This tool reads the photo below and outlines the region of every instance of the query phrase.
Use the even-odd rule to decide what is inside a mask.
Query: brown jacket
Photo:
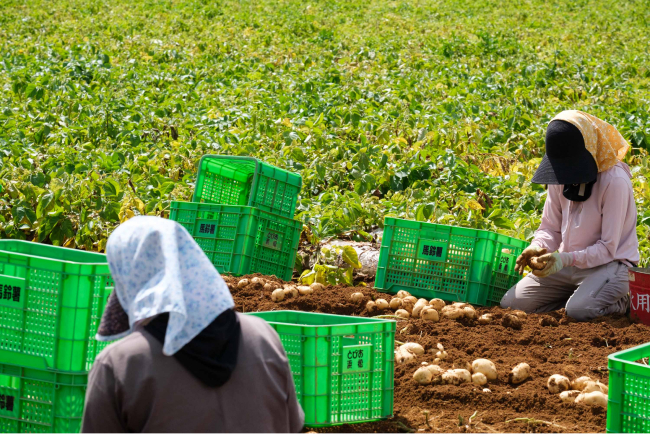
[[[296,398],[295,388],[285,352],[275,331],[264,321],[255,317],[238,314],[241,326],[241,338],[237,365],[229,381],[221,388],[210,388],[201,383],[174,358],[162,354],[162,344],[141,328],[123,339],[109,346],[99,354],[90,373],[81,432],[298,432],[303,428],[304,414]]]

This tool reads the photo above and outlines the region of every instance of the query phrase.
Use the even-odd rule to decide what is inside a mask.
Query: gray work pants
[[[629,304],[629,295],[628,266],[618,261],[613,262],[590,269],[582,269],[574,267],[566,267],[556,273],[544,278],[535,277],[532,273],[526,276],[507,292],[501,300],[501,307],[522,310],[529,313],[541,313],[566,308],[567,315],[579,321],[585,321],[604,315],[618,313],[625,313]]]

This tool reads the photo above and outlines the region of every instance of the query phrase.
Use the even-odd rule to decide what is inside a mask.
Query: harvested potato
[[[382,299],[378,299],[374,301],[378,310],[382,311],[388,308],[389,307],[389,303],[386,300]]]
[[[371,300],[366,303],[366,310],[369,312],[373,312],[378,309],[377,308],[376,302],[375,302]]]
[[[524,321],[527,319],[527,315],[524,311],[520,310],[515,310],[510,313],[516,316],[521,320]]]
[[[571,385],[572,389],[579,391],[583,390],[586,383],[593,380],[589,377],[587,376],[582,376],[571,381]]]
[[[424,299],[420,299],[415,303],[412,314],[413,317],[418,317],[422,316],[420,315],[422,310],[425,306],[429,306],[428,301]]]
[[[315,282],[310,285],[310,288],[315,291],[319,291],[324,289],[324,285],[320,283],[316,282]]]
[[[453,363],[453,368],[456,369],[463,369],[469,371],[471,374],[472,369],[471,367],[471,363],[470,363],[466,361],[458,361]]]
[[[496,380],[497,376],[497,370],[495,364],[491,361],[487,359],[477,359],[472,362],[472,372],[476,373],[480,373],[484,374],[488,381]]]
[[[351,301],[356,302],[362,301],[364,298],[364,294],[360,292],[356,292],[352,294],[351,295],[350,297]]]
[[[262,279],[258,277],[254,277],[250,280],[250,284],[251,284],[256,287],[263,287],[266,282]]]
[[[421,319],[426,320],[428,320],[434,322],[438,322],[439,320],[439,314],[437,310],[430,306],[423,308],[420,314]]]
[[[599,381],[595,382],[597,383],[601,390],[604,394],[608,394],[608,386],[604,384]]]
[[[455,320],[465,317],[465,311],[453,305],[449,305],[444,307],[441,312],[443,316],[450,319]]]
[[[487,313],[482,315],[478,318],[478,323],[482,325],[486,325],[492,322],[494,318],[492,314]]]
[[[395,351],[395,361],[398,363],[405,363],[415,359],[416,358],[415,354],[412,353],[406,350],[402,350],[401,348]]]
[[[511,328],[516,330],[520,330],[522,327],[522,323],[520,319],[515,315],[511,314],[505,314],[502,320],[502,325],[507,328]]]
[[[430,300],[429,305],[438,311],[442,310],[443,306],[444,308],[446,304],[442,299],[437,298],[435,299]]]
[[[249,286],[250,282],[249,279],[245,278],[242,279],[241,278],[237,284],[237,288],[239,288],[241,289]]]
[[[284,289],[282,289],[278,288],[272,292],[271,297],[272,301],[277,302],[281,301],[284,299],[285,295]]]
[[[599,385],[594,381],[588,381],[584,383],[582,391],[584,393],[589,393],[595,391],[602,391]]]
[[[416,370],[413,376],[413,377],[418,383],[423,385],[430,384],[432,380],[433,376],[433,374],[430,370],[425,367],[421,367]]]
[[[528,261],[528,265],[532,270],[536,270],[538,271],[544,269],[547,263],[547,261],[540,260],[541,256],[532,256]]]
[[[408,311],[411,316],[414,306],[414,304],[410,301],[412,300],[402,299],[402,309]]]
[[[554,394],[557,394],[561,392],[566,391],[570,389],[570,382],[568,378],[562,375],[556,374],[550,376],[547,382],[547,386],[549,391]]]
[[[457,373],[452,370],[448,370],[443,373],[441,377],[442,377],[442,382],[445,384],[459,385],[461,381],[460,378],[457,374]]]
[[[266,283],[263,288],[266,291],[270,291],[274,290],[275,286],[274,285],[270,283]]]
[[[401,290],[397,292],[396,297],[402,299],[411,295],[411,294],[406,291],[402,290]]]
[[[401,298],[396,298],[398,297],[391,299],[389,305],[391,309],[396,310],[401,309],[402,305],[402,301]]]
[[[426,368],[427,369],[432,372],[433,376],[436,377],[441,376],[444,372],[444,371],[440,366],[436,365],[427,365]]]
[[[299,294],[298,289],[297,291],[296,287],[290,287],[283,289],[285,296],[285,298],[289,298],[289,297],[293,298],[297,298]]]
[[[409,319],[410,317],[410,315],[408,311],[403,309],[398,309],[395,313],[395,315],[404,319]]]
[[[461,384],[464,383],[468,383],[472,382],[472,375],[468,370],[464,369],[453,369],[453,372],[457,375],[459,379]]]
[[[530,366],[526,363],[520,363],[514,367],[509,375],[509,382],[512,384],[519,384],[523,382],[530,377]]]
[[[401,344],[400,349],[408,351],[416,355],[420,355],[424,354],[424,349],[420,344],[414,343],[406,343],[402,345]]]
[[[440,343],[438,343],[437,346],[438,351],[435,354],[435,362],[443,361],[444,360],[448,357],[448,353],[444,350],[444,346]]]
[[[463,309],[463,311],[465,315],[466,318],[471,319],[475,319],[477,318],[477,314],[475,309],[473,307],[469,306],[465,306]]]
[[[606,407],[608,402],[607,395],[600,391],[593,391],[587,393],[583,392],[576,398],[575,403],[578,404],[582,403],[591,406],[597,406]]]
[[[549,316],[545,316],[541,318],[540,318],[539,322],[540,326],[547,327],[556,327],[559,325],[557,319],[553,317]]]
[[[472,376],[472,382],[477,385],[480,386],[486,385],[488,381],[486,377],[483,373],[474,373]]]
[[[568,390],[560,393],[560,398],[563,402],[568,403],[573,403],[576,399],[581,393],[580,391],[576,390]]]
[[[407,300],[411,302],[414,306],[418,301],[419,300],[415,297],[410,295],[405,297],[404,296],[403,300]]]
[[[298,286],[297,289],[301,296],[302,295],[308,295],[313,293],[313,289],[311,287],[307,286]]]

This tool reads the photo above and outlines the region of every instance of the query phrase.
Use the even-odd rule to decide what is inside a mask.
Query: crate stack
[[[96,356],[107,343],[96,342],[95,337],[100,319],[113,286],[105,255],[17,240],[0,240],[0,432],[80,432],[88,373]]]
[[[255,273],[273,275],[284,280],[291,280],[302,224],[293,219],[297,200],[302,184],[300,175],[275,167],[252,157],[243,157],[208,155],[201,159],[192,202],[171,202],[170,219],[176,221],[185,227],[201,247],[219,272],[240,275]]]

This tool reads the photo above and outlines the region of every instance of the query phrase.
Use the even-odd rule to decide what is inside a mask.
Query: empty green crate
[[[2,291],[0,299],[0,351],[7,354],[0,361],[39,368],[49,368],[64,371],[89,371],[97,353],[108,344],[95,341],[95,335],[108,297],[113,287],[105,255],[30,242],[13,240],[0,240],[0,287]]]
[[[391,417],[393,412],[394,372],[394,343],[396,322],[379,319],[290,311],[250,313],[267,321],[278,334],[288,357],[299,401],[305,413],[305,426],[328,426],[347,423],[367,422]]]
[[[207,204],[192,202],[171,202],[170,219],[176,221],[185,227],[204,251],[219,272],[240,275],[255,273],[274,275],[284,280],[291,280],[302,226],[300,222],[251,207]]]
[[[642,345],[608,355],[609,384],[607,422],[607,432],[618,433],[645,433],[650,432],[650,367],[641,361],[650,357],[650,343]]]
[[[270,212],[284,217],[293,218],[296,206],[297,198],[302,185],[302,179],[300,175],[278,168],[252,157],[243,157],[207,155],[201,159],[193,198],[192,202],[210,203],[215,204],[252,206],[264,211]]]
[[[0,433],[73,433],[80,432],[88,374],[84,373],[65,373],[58,371],[37,369],[5,364],[0,364]]]
[[[525,246],[525,242],[488,231],[406,220],[386,217],[375,284],[376,288],[392,293],[403,289],[418,297],[439,298],[450,301],[460,301],[480,305],[493,305],[498,303],[505,292],[519,280],[519,276],[514,270],[515,260]]]

